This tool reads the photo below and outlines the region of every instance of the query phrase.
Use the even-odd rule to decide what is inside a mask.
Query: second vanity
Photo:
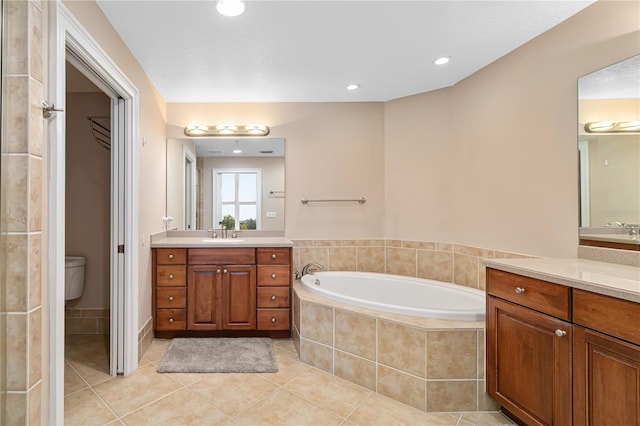
[[[528,425],[640,425],[640,268],[578,259],[511,259],[507,260],[485,260],[487,272],[487,386],[489,394],[502,406],[503,411]]]
[[[195,237],[178,236],[159,239],[152,242],[152,307],[156,337],[209,336],[254,336],[291,337],[291,311],[292,243],[283,237],[265,237],[245,238],[234,241]]]

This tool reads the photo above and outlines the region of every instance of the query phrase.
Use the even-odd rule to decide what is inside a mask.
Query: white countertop
[[[151,248],[224,248],[247,247],[293,247],[293,242],[284,237],[249,237],[245,238],[240,236],[236,239],[212,239],[204,236],[192,237],[167,237],[155,240],[151,244]]]
[[[640,303],[640,268],[636,267],[575,258],[567,259],[541,258],[543,259],[485,259],[483,262],[485,266],[509,272],[597,293],[635,302]]]

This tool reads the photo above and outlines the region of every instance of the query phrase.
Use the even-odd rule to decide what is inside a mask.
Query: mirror
[[[285,157],[284,138],[184,138],[167,140],[167,197],[166,216],[173,218],[167,229],[190,230],[220,229],[223,223],[226,228],[244,231],[284,231],[284,209]]]
[[[638,121],[640,117],[640,54],[582,77],[578,78],[578,111],[579,125],[578,134],[580,174],[580,228],[620,227],[620,224],[640,224],[640,129]],[[584,129],[588,123],[593,123],[590,129]]]

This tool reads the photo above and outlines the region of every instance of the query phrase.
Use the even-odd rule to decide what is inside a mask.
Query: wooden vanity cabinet
[[[572,326],[570,322],[570,291],[567,287],[488,268],[487,275],[488,300],[487,305],[488,324],[487,329],[487,381],[489,394],[508,411],[528,425],[572,425],[571,392],[572,377],[571,356]]]
[[[159,330],[186,330],[187,326],[186,301],[187,287],[187,249],[155,249],[153,253],[153,272],[154,282],[152,299],[154,313],[154,329]]]
[[[257,284],[258,288],[257,311],[257,325],[259,330],[289,330],[291,322],[291,312],[290,305],[291,293],[290,289],[291,275],[291,254],[289,248],[257,248],[258,272]]]

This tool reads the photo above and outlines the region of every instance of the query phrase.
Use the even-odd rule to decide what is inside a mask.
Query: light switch
[[[277,212],[273,211],[267,211],[266,213],[266,217],[269,218],[276,218],[277,216]]]

